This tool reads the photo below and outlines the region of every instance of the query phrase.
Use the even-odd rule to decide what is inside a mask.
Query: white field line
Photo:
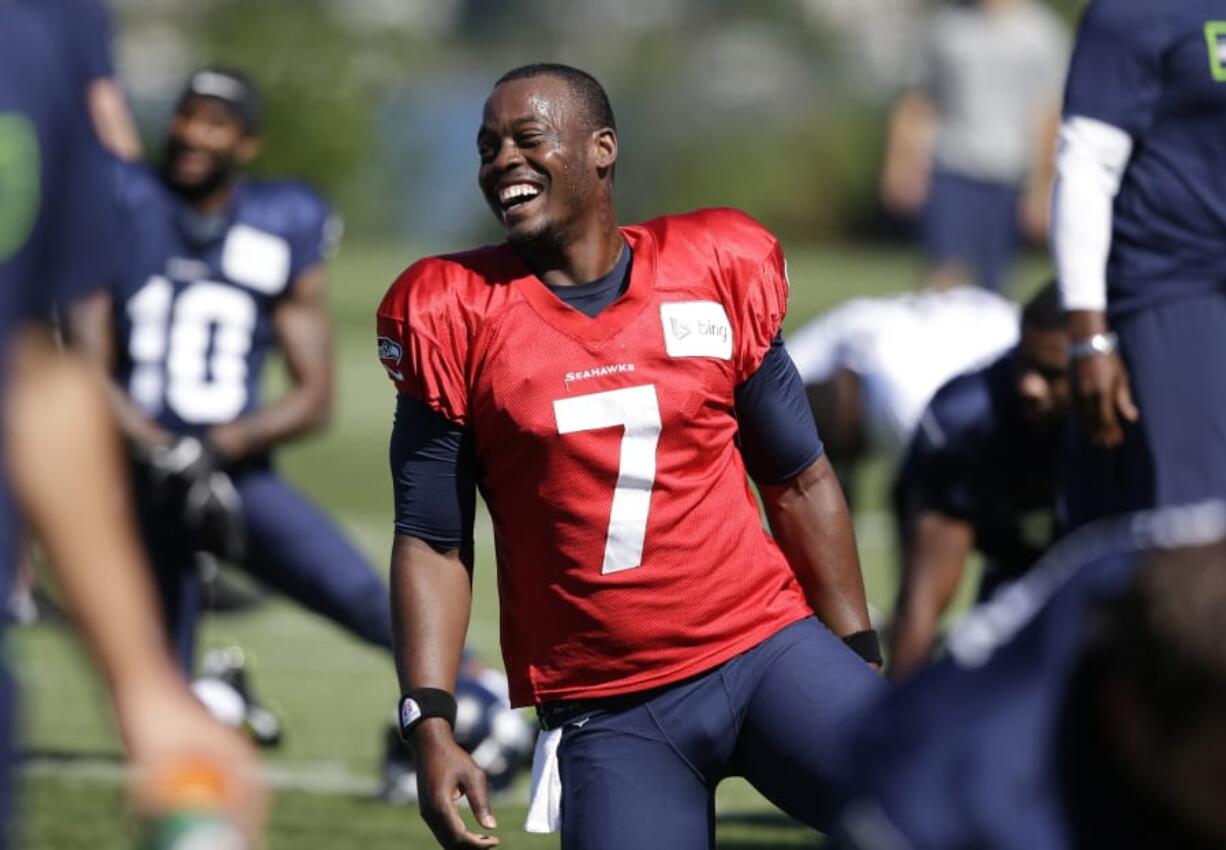
[[[312,761],[289,765],[264,765],[263,772],[266,782],[274,790],[294,790],[323,795],[344,795],[373,797],[380,791],[380,783],[375,777],[355,774],[342,762]],[[119,784],[126,781],[129,772],[125,764],[111,759],[86,757],[72,760],[27,757],[20,763],[19,772],[24,776],[42,778],[66,778],[112,784]]]

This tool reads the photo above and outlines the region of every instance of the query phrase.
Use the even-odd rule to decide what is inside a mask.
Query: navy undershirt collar
[[[627,288],[630,277],[629,272],[632,259],[632,252],[628,244],[624,245],[618,260],[612,269],[606,275],[587,283],[565,286],[546,285],[556,296],[569,306],[585,314],[590,318],[594,318],[615,301]]]

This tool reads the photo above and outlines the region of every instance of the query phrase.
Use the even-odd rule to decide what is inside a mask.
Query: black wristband
[[[847,646],[865,661],[870,664],[883,665],[883,660],[877,632],[873,629],[867,629],[844,636],[842,640]]]
[[[441,689],[424,687],[412,689],[404,694],[400,699],[397,713],[399,732],[402,741],[408,743],[410,736],[414,730],[423,720],[434,717],[442,717],[454,728],[457,711],[456,698],[450,693]]]

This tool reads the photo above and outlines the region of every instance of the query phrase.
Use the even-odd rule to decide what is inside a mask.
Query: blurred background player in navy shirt
[[[935,638],[940,617],[950,604],[971,553],[978,551],[986,557],[979,598],[987,598],[998,585],[1017,578],[1039,558],[1056,537],[1056,474],[1068,403],[1068,339],[1056,284],[1052,281],[1027,303],[1021,318],[1021,336],[1018,345],[986,368],[957,377],[940,389],[922,416],[895,485],[894,497],[902,544],[902,576],[890,634],[891,678],[903,678],[926,660]]]
[[[122,479],[115,435],[102,391],[83,364],[56,351],[44,326],[54,306],[100,280],[111,266],[114,231],[103,160],[72,74],[72,43],[52,18],[21,3],[0,5],[0,180],[0,338],[3,342],[6,485],[1,485],[3,545],[0,583],[6,591],[11,581],[14,552],[12,498],[24,509],[46,547],[65,596],[84,631],[111,688],[117,720],[129,754],[139,769],[135,786],[137,804],[148,805],[164,772],[187,759],[205,759],[226,778],[225,802],[254,834],[262,806],[251,753],[243,742],[209,718],[178,676],[161,630],[126,499],[116,498]],[[0,754],[5,762],[0,781],[0,825],[10,826],[11,784],[7,769],[13,756],[14,685],[7,675],[0,679]]]
[[[1081,432],[1069,457],[1068,513],[1074,523],[1124,510],[1226,497],[1226,291],[1226,75],[1226,10],[1220,0],[1154,3],[1143,0],[1097,0],[1088,8],[1078,34],[1066,91],[1054,207],[1055,256],[1073,345],[1073,375]]]

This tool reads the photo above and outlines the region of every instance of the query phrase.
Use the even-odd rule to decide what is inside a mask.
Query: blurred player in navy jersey
[[[331,412],[333,383],[331,329],[325,306],[325,261],[338,234],[338,223],[325,202],[307,186],[290,181],[244,181],[237,173],[258,151],[262,109],[253,81],[235,69],[209,67],[192,74],[170,124],[160,173],[136,164],[119,166],[124,253],[112,288],[73,307],[71,328],[78,343],[114,376],[112,402],[136,462],[136,502],[180,664],[191,671],[202,586],[195,553],[203,550],[235,561],[266,584],[377,646],[391,648],[390,601],[385,584],[329,517],[274,471],[271,456],[277,446],[325,427]],[[286,358],[291,389],[268,405],[261,403],[260,381],[265,359],[275,348]],[[275,743],[280,725],[247,693],[247,723],[259,741]],[[247,691],[242,671],[208,670],[208,674]]]
[[[1070,455],[1066,501],[1072,522],[1129,509],[1226,496],[1226,332],[1226,116],[1226,6],[1219,0],[1155,3],[1144,0],[1097,0],[1088,8],[1078,34],[1066,91],[1054,207],[1056,261],[1072,339],[1074,388],[1082,427]]]
[[[1057,286],[1053,281],[1032,298],[1022,313],[1020,341],[1016,347],[985,368],[955,378],[939,390],[921,418],[894,488],[894,498],[903,547],[902,576],[890,634],[890,677],[903,678],[926,660],[935,638],[940,617],[954,595],[969,556],[977,550],[986,558],[979,596],[986,599],[998,585],[1015,579],[1034,563],[1056,537],[1056,474],[1068,403],[1068,339]]]
[[[705,210],[618,228],[612,199],[619,140],[607,95],[593,76],[568,66],[541,63],[509,71],[491,89],[476,137],[479,185],[507,241],[455,255],[422,259],[398,277],[378,310],[378,354],[399,392],[391,453],[397,520],[392,562],[403,729],[418,754],[422,815],[444,847],[490,847],[499,839],[469,830],[456,805],[465,794],[483,831],[496,827],[482,773],[456,742],[456,676],[470,610],[475,487],[480,486],[493,520],[501,607],[501,640],[515,705],[534,705],[546,733],[539,738],[529,827],[545,831],[560,824],[563,848],[689,849],[714,845],[714,788],[726,775],[744,775],[778,806],[811,826],[823,826],[836,803],[827,774],[841,733],[885,686],[864,659],[880,663],[876,635],[871,631],[848,510],[813,424],[801,382],[779,336],[788,289],[781,247],[766,228],[734,209]],[[774,537],[764,532],[746,472],[758,482]]]
[[[368,563],[318,508],[273,472],[270,453],[276,446],[324,427],[330,415],[332,398],[331,332],[325,306],[325,260],[337,234],[337,223],[325,202],[302,183],[241,181],[237,171],[258,153],[260,102],[252,82],[237,70],[208,67],[192,75],[171,120],[160,173],[139,164],[118,166],[123,252],[111,289],[73,307],[71,325],[74,339],[114,376],[113,406],[137,462],[136,499],[181,665],[191,669],[201,592],[194,554],[200,549],[238,560],[260,579],[377,645],[391,645],[387,591]],[[270,405],[261,404],[260,383],[264,362],[274,347],[284,356],[292,379],[289,391]]]
[[[161,629],[127,501],[123,497],[118,445],[102,390],[84,364],[55,350],[45,324],[54,305],[103,280],[113,261],[114,225],[104,161],[89,124],[75,79],[66,70],[72,63],[71,40],[52,22],[25,4],[0,2],[0,193],[0,339],[3,345],[5,483],[0,484],[0,538],[0,590],[12,583],[12,504],[15,497],[46,546],[67,601],[81,625],[111,687],[119,730],[137,768],[136,801],[148,805],[157,779],[183,760],[204,758],[228,776],[227,803],[254,834],[262,806],[253,757],[246,744],[207,716],[178,675]],[[0,675],[0,825],[9,826],[15,697],[11,678]]]
[[[1226,847],[1226,656],[1221,635],[1226,605],[1226,507],[1220,502],[1125,516],[1086,527],[1062,540],[1028,575],[971,615],[949,640],[950,657],[911,678],[863,718],[863,725],[851,738],[844,765],[851,802],[840,817],[838,846],[844,850],[1057,850],[1166,847],[1193,850]]]

